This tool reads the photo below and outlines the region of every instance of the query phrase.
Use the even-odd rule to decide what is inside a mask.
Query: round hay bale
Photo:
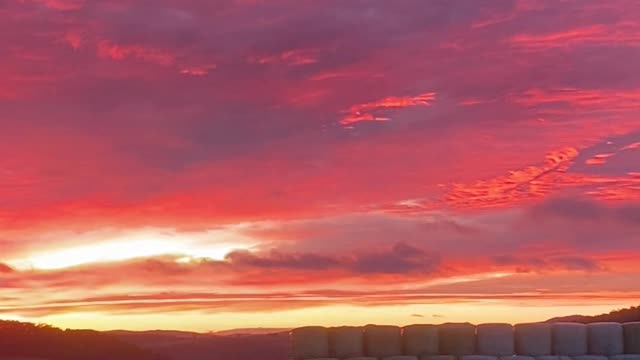
[[[514,355],[514,333],[513,326],[509,324],[481,324],[476,327],[476,352],[482,355],[505,356]]]
[[[439,346],[440,354],[445,355],[454,355],[458,356],[467,355],[471,355],[475,353],[475,326],[469,323],[446,323],[438,326],[439,336]]]
[[[572,358],[568,356],[549,355],[544,355],[546,356],[538,356],[534,358],[537,360],[572,360]]]
[[[330,354],[335,357],[341,359],[363,357],[364,355],[364,341],[363,328],[359,327],[345,326],[340,327],[329,328],[329,346]]]
[[[640,354],[622,354],[618,355],[614,355],[609,357],[609,360],[640,360]]]
[[[609,360],[607,356],[601,355],[580,355],[578,356],[572,356],[571,358],[574,360]]]
[[[624,353],[624,343],[623,328],[620,323],[608,322],[604,322],[600,323],[587,324],[588,340],[588,353],[594,355],[606,355],[606,356],[622,354]]]
[[[439,347],[438,328],[436,325],[422,324],[418,324],[414,325],[405,326],[402,331],[403,349],[405,355],[421,356],[424,355],[437,355],[439,352]]]
[[[453,355],[422,355],[420,358],[420,360],[457,360],[457,357]]]
[[[328,333],[326,328],[318,326],[310,326],[293,329],[291,333],[293,359],[297,360],[314,359],[329,358]]]
[[[515,346],[515,353],[519,355],[532,356],[534,357],[551,355],[552,351],[552,337],[551,324],[545,323],[526,323],[524,324],[518,324],[514,326]]]
[[[573,356],[584,355],[588,352],[587,329],[586,324],[574,323],[554,323],[552,326],[552,338],[553,354],[556,355]]]
[[[462,355],[464,356],[459,356],[459,360],[497,360],[499,359],[495,356],[483,355]]]
[[[400,327],[396,326],[368,325],[364,327],[365,351],[366,355],[371,357],[382,358],[399,355],[402,355],[402,348],[401,331]]]
[[[640,354],[640,322],[631,322],[623,324],[624,342],[624,350],[625,354]]]
[[[531,356],[519,355],[513,355],[509,356],[502,356],[498,358],[501,360],[535,360],[535,358]]]

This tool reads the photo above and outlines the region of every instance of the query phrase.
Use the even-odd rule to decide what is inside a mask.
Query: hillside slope
[[[616,310],[610,312],[606,314],[597,315],[593,316],[575,315],[553,318],[546,321],[548,322],[572,322],[585,323],[604,322],[631,322],[640,321],[640,306],[637,306],[624,309]]]
[[[181,333],[175,334],[152,331],[142,332],[134,332],[118,331],[113,334],[123,340],[157,353],[165,355],[172,360],[259,360],[285,360],[290,358],[290,349],[289,336],[287,332],[264,335],[233,335],[223,336],[212,334],[203,334]]]
[[[167,357],[156,355],[135,345],[121,340],[114,336],[91,330],[64,330],[47,325],[38,325],[31,323],[12,321],[0,321],[0,358],[30,358],[64,360],[84,360],[88,359],[97,360],[163,360]]]

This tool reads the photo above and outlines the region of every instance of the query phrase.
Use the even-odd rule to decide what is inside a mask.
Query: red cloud
[[[137,45],[117,45],[108,40],[104,40],[97,43],[98,56],[115,60],[123,60],[128,58],[132,58],[143,61],[165,66],[173,65],[175,58],[171,55],[160,50]]]
[[[586,160],[584,164],[591,165],[600,165],[605,164],[608,158],[615,156],[615,154],[613,153],[608,153],[606,154],[600,154],[596,155],[592,158]]]
[[[289,50],[276,55],[253,56],[249,58],[249,62],[260,64],[284,64],[290,66],[296,66],[312,64],[318,62],[318,56],[319,50],[313,49],[297,49],[295,50]]]
[[[571,29],[564,31],[542,34],[515,35],[510,39],[510,43],[514,45],[534,49],[548,49],[562,47],[567,47],[586,44],[601,44],[612,45],[635,46],[640,45],[640,30],[637,23],[632,22],[621,23],[614,26],[596,25]]]
[[[386,121],[391,119],[384,117],[376,116],[372,113],[382,110],[389,109],[396,109],[417,106],[430,106],[435,99],[436,95],[434,92],[430,92],[410,97],[389,97],[373,102],[354,105],[347,111],[347,115],[341,120],[341,124],[348,125],[363,121]]]
[[[52,9],[65,11],[70,10],[77,10],[82,8],[85,4],[85,0],[34,0]]]

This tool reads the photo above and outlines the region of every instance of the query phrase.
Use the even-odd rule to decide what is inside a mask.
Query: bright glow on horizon
[[[268,311],[241,313],[210,313],[198,311],[179,313],[119,314],[92,312],[76,312],[45,317],[41,320],[59,327],[82,328],[90,327],[99,330],[115,330],[125,328],[129,330],[145,330],[165,328],[202,332],[227,330],[236,328],[253,327],[292,328],[305,325],[336,326],[346,325],[355,326],[363,326],[371,323],[402,326],[419,323],[469,322],[473,323],[502,322],[514,324],[519,323],[542,321],[552,317],[563,316],[576,311],[586,315],[594,315],[608,312],[614,308],[621,308],[629,305],[615,302],[595,305],[576,305],[571,303],[552,305],[528,306],[499,302],[497,303],[469,303],[381,306],[377,307],[337,305],[280,311]],[[372,320],[372,313],[375,313],[375,320]]]

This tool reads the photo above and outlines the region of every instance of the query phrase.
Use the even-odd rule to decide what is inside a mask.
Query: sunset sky
[[[639,303],[640,287],[640,1],[551,0],[547,1],[347,0],[0,0],[0,317],[76,328],[218,330],[245,327],[291,327],[314,324],[335,325],[537,321],[560,315],[601,313]]]

